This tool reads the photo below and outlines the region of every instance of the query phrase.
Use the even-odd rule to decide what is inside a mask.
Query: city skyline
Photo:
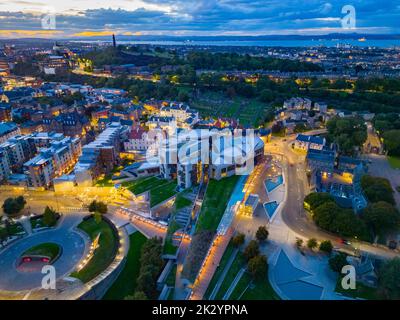
[[[192,1],[122,0],[114,1],[112,6],[105,1],[71,1],[67,2],[55,1],[51,3],[43,0],[25,1],[15,0],[0,4],[0,38],[40,37],[65,38],[108,36],[114,33],[118,35],[131,36],[152,35],[185,36],[218,36],[297,35],[319,35],[335,33],[396,34],[400,33],[398,22],[400,14],[400,5],[395,1],[386,1],[382,4],[375,1],[338,1],[334,3],[320,0],[305,2],[293,0],[283,2],[274,0],[262,1],[257,0],[247,1]],[[342,28],[341,20],[345,15],[341,9],[348,4],[355,8],[355,27],[350,29]],[[56,25],[49,28],[43,27],[42,19],[50,14],[56,17]]]

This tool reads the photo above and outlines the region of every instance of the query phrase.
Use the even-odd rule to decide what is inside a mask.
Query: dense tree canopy
[[[379,274],[379,284],[387,299],[396,299],[396,300],[400,299],[400,258],[395,258],[384,264]]]
[[[394,192],[388,179],[380,177],[375,177],[368,175],[364,175],[361,179],[361,186],[365,194],[370,202],[375,202],[384,201],[389,203],[393,205],[396,203],[395,202],[393,194]]]
[[[327,122],[328,136],[329,140],[336,143],[339,147],[340,151],[346,154],[354,154],[354,147],[361,147],[367,138],[367,128],[362,118],[356,117],[345,118],[335,117]]]
[[[386,232],[398,230],[400,225],[400,214],[396,208],[392,205],[384,201],[380,201],[375,203],[370,204],[364,211],[362,216],[364,220],[367,224],[373,231],[375,235],[382,234],[386,233]]]
[[[351,209],[344,209],[338,206],[336,203],[329,201],[317,207],[314,211],[313,217],[315,222],[319,227],[328,231],[333,232],[345,237],[357,237],[364,240],[369,240],[369,234],[365,222],[358,217]]]
[[[26,202],[23,196],[19,196],[15,198],[7,198],[4,202],[2,207],[5,214],[9,215],[11,216],[16,215],[25,207],[26,203]]]
[[[145,242],[141,250],[140,265],[140,270],[139,275],[137,281],[137,292],[143,292],[148,299],[156,299],[158,295],[156,284],[159,275],[164,264],[164,263],[161,257],[162,255],[162,240],[159,238],[152,238]],[[142,295],[138,293],[138,297]]]

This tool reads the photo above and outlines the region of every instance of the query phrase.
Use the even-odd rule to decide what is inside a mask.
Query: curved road
[[[340,237],[329,233],[317,227],[308,217],[303,207],[303,200],[308,191],[308,183],[305,168],[305,163],[304,156],[300,156],[291,149],[291,143],[296,138],[292,136],[287,139],[280,139],[277,141],[273,140],[270,148],[269,153],[281,156],[284,165],[288,189],[287,201],[282,212],[282,217],[285,224],[295,233],[306,238],[315,238],[319,240],[331,240],[334,246],[341,249],[354,252],[354,248],[339,243]],[[398,252],[387,249],[359,241],[354,245],[360,250],[374,256],[386,258],[392,258],[398,256]]]
[[[81,221],[83,215],[75,214],[68,214],[63,216],[61,223],[56,229],[45,231],[40,231],[22,239],[18,240],[0,252],[0,290],[13,291],[31,290],[40,287],[43,276],[40,272],[21,272],[16,269],[16,264],[21,255],[28,249],[41,243],[50,242],[58,244],[62,249],[62,253],[58,260],[53,265],[56,270],[56,275],[57,279],[66,275],[73,271],[78,263],[82,258],[85,252],[86,246],[86,240],[78,233],[71,229]]]

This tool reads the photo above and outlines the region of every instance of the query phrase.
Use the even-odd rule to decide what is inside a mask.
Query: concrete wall
[[[118,251],[114,260],[106,270],[92,280],[85,284],[89,289],[77,299],[81,300],[98,300],[102,298],[118,277],[125,266],[127,253],[128,253],[130,244],[128,235],[124,228],[117,229],[111,221],[105,217],[103,217],[112,227],[118,234],[120,238]]]

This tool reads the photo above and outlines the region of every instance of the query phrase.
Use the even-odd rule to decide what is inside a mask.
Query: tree
[[[245,235],[242,233],[238,233],[238,234],[234,236],[232,240],[232,244],[236,247],[240,247],[244,243],[245,239]]]
[[[43,222],[45,226],[50,227],[54,226],[56,224],[57,220],[58,213],[48,206],[46,206],[46,207],[43,214]]]
[[[96,224],[100,224],[102,220],[102,216],[101,213],[97,212],[95,212],[94,215],[94,219],[96,223]]]
[[[303,245],[303,239],[299,238],[297,238],[296,241],[296,246],[299,250]]]
[[[18,196],[20,197],[12,198],[7,198],[4,202],[2,207],[5,214],[9,215],[10,216],[14,216],[18,214],[24,208],[26,204],[26,202],[23,196]]]
[[[351,209],[344,209],[340,207],[334,202],[328,202],[321,205],[314,210],[313,218],[317,226],[328,231],[333,232],[345,237],[357,237],[364,240],[370,240],[370,238],[365,222],[358,217]]]
[[[318,207],[323,204],[329,202],[334,202],[334,198],[328,193],[320,192],[315,192],[308,194],[304,199],[304,207],[308,210],[313,211]]]
[[[244,251],[244,255],[248,261],[252,258],[258,255],[259,255],[259,245],[257,241],[253,240],[251,240],[247,246]]]
[[[381,177],[375,177],[368,175],[364,175],[361,179],[361,186],[365,194],[370,202],[375,202],[384,201],[389,203],[395,205],[394,195],[393,197],[394,192],[392,188],[389,180]]]
[[[307,242],[307,247],[312,250],[318,246],[317,240],[314,238],[310,238]]]
[[[367,224],[373,231],[375,235],[384,234],[390,231],[394,231],[398,229],[400,224],[400,215],[397,209],[392,205],[384,201],[380,201],[375,203],[370,204],[363,212],[362,217]]]
[[[400,130],[389,130],[391,131],[384,132],[383,135],[382,135],[385,147],[387,150],[389,155],[393,155],[397,156],[400,155],[400,140],[399,138],[400,134]]]
[[[265,256],[263,255],[259,255],[250,259],[248,262],[247,268],[250,273],[253,277],[257,279],[261,279],[265,278],[267,270],[267,260]]]
[[[400,299],[400,258],[397,257],[385,263],[381,270],[379,274],[379,285],[387,299],[393,299],[397,300]]]
[[[0,244],[4,244],[2,243],[8,238],[8,234],[7,229],[3,228],[0,228]]]
[[[360,117],[355,117],[345,118],[335,117],[327,122],[328,136],[329,140],[336,142],[343,153],[352,155],[354,151],[354,147],[361,147],[367,139],[367,128],[364,120]]]
[[[107,205],[104,203],[103,202],[94,200],[90,203],[88,208],[89,212],[98,212],[101,214],[106,214],[108,210]]]
[[[332,252],[333,248],[333,246],[330,240],[325,240],[321,242],[319,246],[319,250],[322,252],[324,252],[330,254]]]
[[[346,254],[342,253],[338,253],[340,254],[335,255],[329,259],[329,265],[332,270],[338,273],[340,273],[343,267],[348,264]]]
[[[136,291],[133,295],[129,295],[124,298],[124,300],[148,300],[147,296],[146,295],[143,291]]]
[[[162,253],[162,240],[159,238],[151,238],[145,242],[141,250],[140,264],[140,268],[139,275],[137,279],[137,291],[141,291],[145,294],[148,299],[154,299],[158,296],[156,282],[164,263],[161,257]]]
[[[260,226],[256,232],[256,237],[259,242],[262,242],[268,239],[269,233],[266,227],[264,226]]]

